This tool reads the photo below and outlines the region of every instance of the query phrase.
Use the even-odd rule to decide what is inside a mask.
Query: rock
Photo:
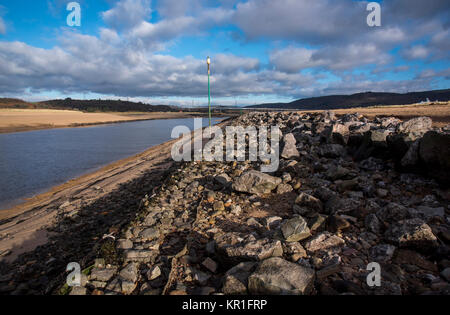
[[[267,217],[264,219],[264,223],[265,227],[269,230],[274,230],[280,227],[280,226],[282,222],[282,218],[277,216],[273,216],[271,217]]]
[[[315,211],[320,212],[323,210],[323,206],[321,201],[318,199],[312,196],[302,192],[295,200],[295,204],[299,205],[299,206],[307,208]]]
[[[335,235],[328,232],[324,232],[317,235],[312,239],[306,242],[305,246],[306,250],[310,252],[314,252],[321,251],[337,247],[343,246],[346,242],[341,238]]]
[[[393,256],[396,249],[396,247],[389,244],[382,244],[375,246],[370,249],[370,255],[373,261],[380,262],[378,263],[384,262],[382,263],[389,261]]]
[[[284,295],[305,295],[311,292],[315,277],[313,269],[306,268],[294,263],[289,262],[281,258],[276,257],[274,258],[270,258],[260,263],[255,272],[249,277],[248,282],[249,290],[251,294]]]
[[[221,201],[216,201],[213,206],[214,210],[220,212],[224,211],[225,209],[224,203]]]
[[[375,234],[379,234],[381,229],[381,224],[378,218],[375,214],[370,214],[366,216],[365,221],[365,226],[367,230]]]
[[[150,241],[159,238],[160,234],[158,229],[152,228],[148,228],[144,230],[139,234],[139,238],[140,238],[144,241]]]
[[[339,232],[348,228],[351,226],[349,222],[342,217],[337,215],[333,215],[333,216],[328,217],[327,224],[327,228],[329,231],[334,233]]]
[[[386,232],[385,235],[386,240],[391,242],[402,248],[415,248],[426,252],[432,249],[437,247],[437,238],[433,233],[431,229],[425,222],[418,218],[414,218],[398,222],[399,223],[392,224]]]
[[[300,215],[291,219],[286,220],[282,223],[281,228],[283,235],[287,242],[296,242],[308,238],[311,234],[306,221]]]
[[[274,177],[264,173],[257,171],[252,170],[245,173],[234,182],[232,186],[234,190],[241,192],[245,192],[255,194],[264,194],[269,193],[277,187],[282,181],[280,178]]]
[[[233,267],[227,271],[224,278],[224,282],[222,290],[224,294],[229,295],[248,295],[248,278],[255,268],[257,263],[253,262],[243,262]]]
[[[120,271],[119,275],[122,281],[128,281],[133,283],[137,281],[139,273],[139,265],[136,263],[129,263],[127,266]]]
[[[406,219],[410,217],[410,214],[407,208],[399,204],[391,202],[386,206],[379,210],[376,214],[377,216],[380,220],[389,222],[394,221],[402,220]]]
[[[433,177],[443,184],[448,186],[450,182],[450,133],[439,133],[434,131],[430,131],[425,134],[421,140],[419,147],[419,157],[425,168],[425,173]]]
[[[154,280],[160,277],[162,274],[161,268],[158,266],[154,266],[148,271],[146,275],[147,275],[147,279],[150,281]]]
[[[300,259],[302,258],[306,258],[307,254],[305,250],[301,244],[297,242],[291,242],[283,244],[283,248],[284,254],[285,254],[291,257],[291,261],[296,262]]]
[[[244,238],[236,237],[236,233],[231,232],[217,238],[216,241],[217,252],[226,263],[239,263],[243,261],[256,261],[265,259],[271,257],[282,256],[283,252],[282,246],[280,241],[274,240],[268,238],[256,239],[251,235]]]
[[[120,249],[124,249],[124,250],[128,249],[132,249],[133,247],[133,242],[131,240],[127,239],[119,239],[117,242],[117,248]]]
[[[95,280],[104,282],[108,282],[115,274],[117,272],[117,268],[94,268],[91,270],[90,279],[91,280]]]
[[[147,262],[151,260],[156,254],[154,251],[148,250],[125,250],[124,255],[125,261],[132,261]]]
[[[432,119],[428,117],[417,117],[402,123],[398,125],[397,132],[402,133],[424,133],[431,129],[432,125]]]
[[[343,156],[347,153],[345,149],[342,145],[338,144],[325,144],[320,146],[318,150],[318,154],[323,157],[331,158],[335,158]]]
[[[293,191],[293,189],[291,185],[282,183],[283,184],[278,185],[277,190],[277,194],[283,194],[288,193]]]
[[[87,295],[87,289],[83,287],[73,287],[69,295],[76,296],[82,296]]]
[[[296,140],[293,134],[289,133],[283,136],[284,147],[281,154],[281,157],[288,159],[295,157],[299,157],[300,155],[296,147]]]
[[[450,268],[447,268],[443,270],[440,274],[447,282],[450,282]]]
[[[339,264],[332,264],[330,265],[325,267],[317,271],[316,274],[317,278],[320,280],[324,279],[331,275],[335,274],[341,271],[341,268]]]
[[[348,169],[341,166],[336,166],[332,165],[328,170],[326,174],[329,179],[334,180],[340,179],[346,177],[350,172]]]
[[[215,179],[218,183],[225,187],[230,186],[232,181],[231,179],[226,173],[222,173],[222,174],[216,176]]]
[[[203,266],[213,273],[215,273],[216,272],[218,268],[218,264],[215,261],[208,257],[202,263]]]
[[[421,141],[417,140],[410,145],[408,150],[401,160],[400,163],[403,168],[408,169],[414,168],[418,163],[419,161],[419,150],[420,142]]]

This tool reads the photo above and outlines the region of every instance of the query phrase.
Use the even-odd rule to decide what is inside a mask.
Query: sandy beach
[[[6,133],[45,129],[75,127],[79,127],[102,124],[161,119],[169,119],[186,118],[203,115],[199,113],[189,112],[164,112],[142,113],[137,112],[117,113],[87,113],[79,111],[63,110],[27,109],[0,109],[0,133]]]

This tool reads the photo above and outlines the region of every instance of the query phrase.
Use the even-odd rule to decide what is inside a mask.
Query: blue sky
[[[450,88],[450,3],[446,0],[402,0],[380,1],[382,26],[368,27],[366,20],[368,14],[366,1],[300,0],[116,0],[77,1],[81,7],[81,27],[69,27],[66,22],[69,12],[65,8],[70,1],[60,0],[0,0],[0,96],[36,100],[66,97],[81,98],[120,98],[157,104],[202,105],[206,103],[206,55],[212,58],[212,88],[213,104],[243,105],[267,102],[290,101],[300,98],[332,94],[346,94],[368,91],[402,92]]]

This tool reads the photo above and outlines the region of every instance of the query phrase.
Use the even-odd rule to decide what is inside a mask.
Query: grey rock
[[[274,177],[264,173],[257,171],[252,170],[245,173],[241,176],[234,182],[232,186],[234,190],[241,192],[245,192],[255,194],[264,194],[269,193],[277,187],[282,181],[280,178]]]
[[[347,153],[345,149],[342,145],[338,144],[324,144],[319,147],[318,152],[319,155],[324,157],[331,158],[335,158],[343,156]]]
[[[287,295],[304,295],[309,294],[313,286],[315,275],[313,270],[285,260],[281,258],[275,257],[261,262],[254,273],[249,277],[248,282],[249,290],[251,294]]]
[[[295,204],[299,205],[299,206],[307,208],[315,211],[320,212],[323,210],[323,206],[321,201],[313,196],[310,195],[302,192],[295,200]]]
[[[308,238],[311,234],[309,229],[307,223],[303,217],[299,216],[286,220],[282,223],[281,228],[284,237],[287,242],[296,242]]]
[[[388,244],[381,244],[375,246],[370,249],[370,255],[373,260],[373,261],[380,262],[386,262],[390,260],[393,256],[396,249],[396,247],[392,245]]]
[[[431,129],[432,125],[432,119],[428,117],[417,117],[402,123],[398,126],[397,131],[401,133],[424,133]]]
[[[437,247],[437,238],[433,233],[431,229],[423,220],[417,218],[401,221],[395,224],[392,224],[386,232],[385,235],[386,240],[391,242],[402,248],[415,248],[424,251],[428,251],[433,248]]]
[[[433,177],[446,186],[450,181],[450,133],[439,133],[434,131],[430,131],[425,134],[421,140],[419,150],[419,157],[425,167],[427,174]]]
[[[131,262],[133,263],[129,263],[126,267],[121,270],[119,274],[121,279],[126,281],[133,282],[133,283],[137,281],[139,273],[139,267],[138,263],[137,263]]]
[[[94,268],[91,270],[90,279],[91,280],[96,280],[100,281],[107,282],[114,276],[117,271],[117,268]]]
[[[293,134],[289,133],[283,136],[284,147],[280,156],[286,159],[290,159],[291,158],[300,156],[300,155],[296,147],[296,140]]]
[[[227,271],[224,278],[224,282],[222,290],[224,294],[229,295],[248,295],[248,278],[255,268],[258,263],[252,262],[242,262],[234,267]]]
[[[345,241],[341,238],[331,233],[327,232],[323,232],[315,236],[310,240],[305,243],[305,249],[311,252],[323,251],[326,250],[342,246],[345,244]]]
[[[143,241],[150,241],[159,238],[159,236],[160,234],[158,229],[152,228],[147,228],[140,233],[139,236]]]

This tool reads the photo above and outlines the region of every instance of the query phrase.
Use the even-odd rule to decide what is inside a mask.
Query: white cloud
[[[416,45],[405,50],[403,54],[407,59],[425,59],[429,54],[429,49],[426,47],[422,45]]]
[[[150,4],[150,0],[121,0],[117,2],[116,6],[111,9],[107,11],[102,13],[102,17],[107,24],[112,27],[119,30],[126,29],[130,29],[138,25],[150,15],[151,11]]]

